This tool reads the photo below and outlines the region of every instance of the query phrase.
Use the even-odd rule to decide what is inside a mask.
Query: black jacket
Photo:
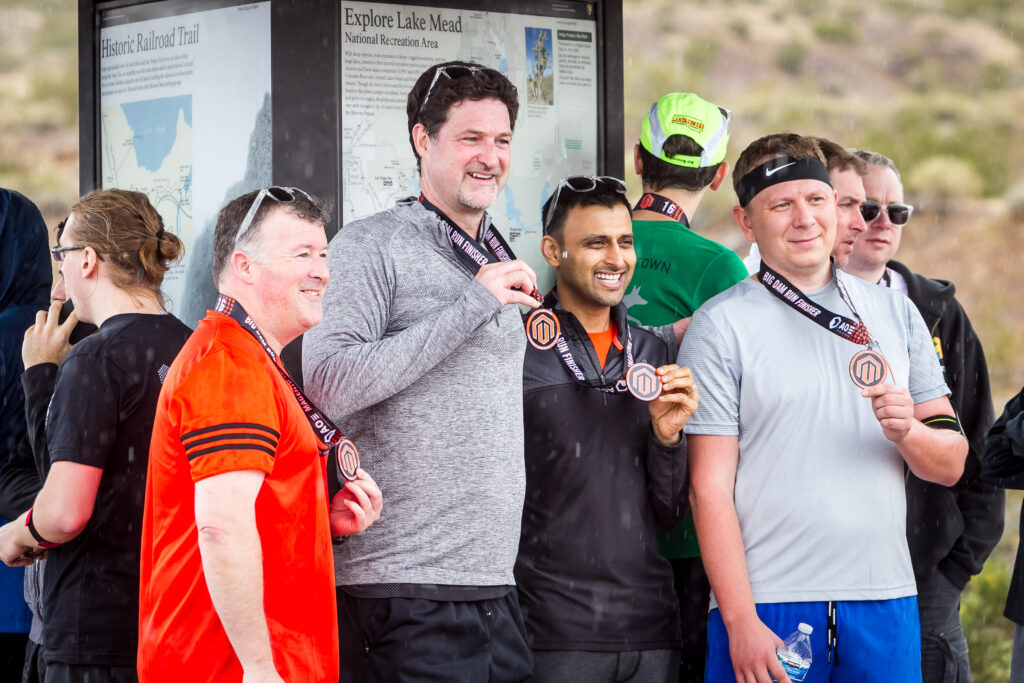
[[[985,561],[1002,536],[1005,494],[1001,489],[979,481],[980,464],[978,459],[988,430],[994,418],[987,365],[981,344],[964,310],[955,297],[955,286],[947,281],[932,279],[913,272],[897,261],[890,261],[887,267],[903,276],[908,286],[908,295],[921,314],[931,334],[951,392],[950,401],[959,419],[970,446],[965,473],[956,486],[949,488],[922,480],[909,472],[907,476],[907,534],[914,572],[919,585],[937,569],[962,590],[973,575],[980,572]]]
[[[27,369],[22,375],[21,380],[25,396],[24,407],[27,429],[11,453],[9,459],[0,469],[0,514],[10,519],[14,519],[31,507],[44,481],[50,465],[46,443],[45,426],[46,412],[56,383],[57,365],[50,363],[43,363]]]
[[[1015,489],[1024,489],[1024,389],[1007,403],[1002,414],[990,430],[981,457],[983,479],[995,485]],[[1024,626],[1024,543],[1019,543],[1004,614],[1009,619]],[[1020,535],[1024,539],[1024,510],[1020,518]]]
[[[660,445],[651,432],[648,405],[626,393],[601,391],[578,382],[562,362],[556,348],[543,351],[528,346],[524,362],[524,400],[526,487],[521,540],[515,571],[520,600],[532,646],[537,649],[612,651],[675,648],[681,645],[671,566],[657,551],[656,524],[669,529],[680,522],[688,509],[685,440],[673,448]],[[573,315],[559,308],[551,293],[545,304],[554,309],[575,361],[595,385],[613,384],[625,373],[626,309],[621,304],[612,310],[618,338],[609,351],[603,371],[585,331]],[[656,333],[630,326],[636,362],[647,362],[656,367],[673,361],[672,342]]]

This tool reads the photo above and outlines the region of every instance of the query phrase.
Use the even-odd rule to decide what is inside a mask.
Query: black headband
[[[784,182],[805,179],[819,180],[831,186],[829,174],[824,164],[817,157],[811,157],[799,160],[795,160],[787,156],[783,156],[772,159],[754,168],[744,175],[736,185],[736,191],[740,205],[745,208],[754,197],[762,191],[773,185]]]

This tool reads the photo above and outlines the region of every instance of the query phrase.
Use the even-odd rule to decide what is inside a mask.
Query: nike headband
[[[824,164],[817,157],[811,157],[799,160],[795,160],[787,156],[783,156],[772,159],[752,169],[742,177],[735,187],[740,206],[746,207],[754,197],[762,191],[773,185],[785,182],[804,179],[819,180],[831,186],[829,174]]]

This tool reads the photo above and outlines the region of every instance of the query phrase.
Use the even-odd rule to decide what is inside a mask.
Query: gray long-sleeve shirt
[[[324,321],[305,335],[303,346],[304,381],[309,396],[354,440],[360,450],[363,466],[381,486],[384,502],[380,521],[335,549],[337,585],[386,584],[434,584],[458,586],[514,586],[513,567],[518,546],[525,481],[523,453],[522,370],[526,341],[517,306],[503,306],[455,257],[449,238],[436,216],[417,203],[403,202],[393,208],[344,227],[331,242],[328,261],[332,276],[324,299]]]

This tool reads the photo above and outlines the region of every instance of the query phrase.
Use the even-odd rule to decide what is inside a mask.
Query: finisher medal
[[[357,448],[353,442],[346,437],[342,441],[338,443],[336,452],[337,456],[336,461],[340,472],[344,479],[349,481],[353,481],[357,479],[357,470],[360,465],[360,457]]]
[[[653,366],[647,363],[636,363],[630,367],[626,374],[626,383],[630,393],[636,398],[643,401],[653,401],[662,393],[662,385],[661,380]]]
[[[560,324],[555,314],[549,308],[537,308],[529,315],[526,322],[526,332],[529,343],[538,350],[544,350],[552,348],[556,343],[560,333]]]
[[[887,364],[883,356],[873,349],[869,348],[858,352],[851,359],[849,368],[850,376],[854,384],[863,389],[880,384],[885,378],[887,371]]]

